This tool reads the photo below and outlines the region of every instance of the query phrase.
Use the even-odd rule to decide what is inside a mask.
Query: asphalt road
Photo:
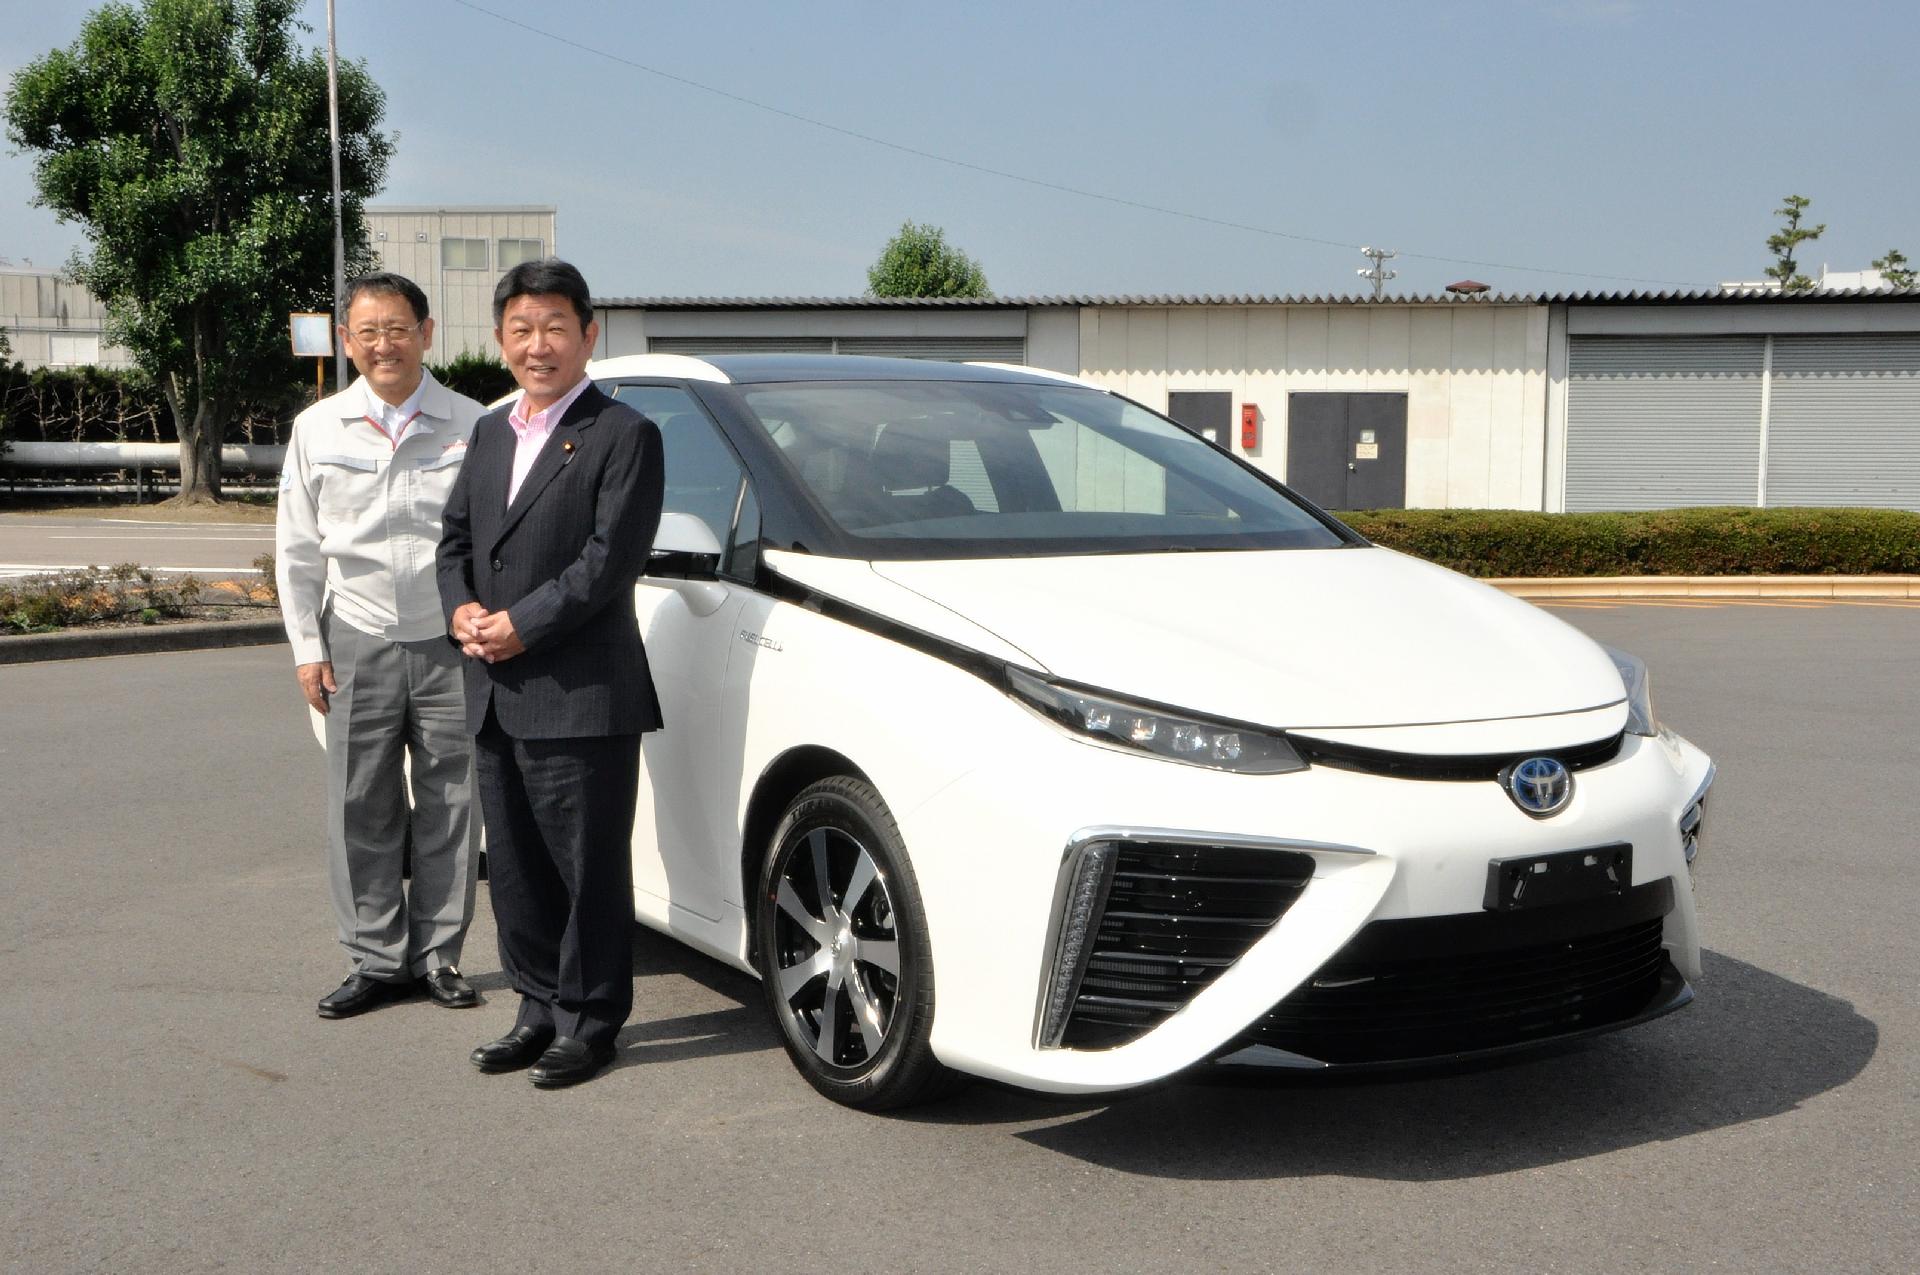
[[[281,647],[0,667],[0,1035],[9,1043],[0,1088],[0,1267],[24,1271],[386,1270],[1123,1271],[1913,1271],[1920,1268],[1920,897],[1915,888],[1920,820],[1920,611],[1899,608],[1617,607],[1560,613],[1650,661],[1660,714],[1715,754],[1722,772],[1698,891],[1709,950],[1698,1002],[1681,1014],[1553,1056],[1455,1074],[1334,1084],[1190,1078],[1121,1099],[1053,1101],[983,1084],[903,1118],[862,1117],[819,1100],[786,1064],[748,980],[646,933],[638,946],[635,1013],[616,1068],[584,1088],[551,1093],[470,1069],[466,1049],[510,1025],[484,892],[466,965],[488,1002],[465,1012],[413,1000],[351,1021],[318,1020],[312,1003],[344,973],[327,912],[320,842],[321,766]]]
[[[270,524],[170,522],[160,513],[151,518],[127,517],[99,518],[16,516],[0,517],[0,578],[68,568],[135,562],[160,570],[193,572],[212,577],[252,573],[255,558],[274,549],[274,527]]]

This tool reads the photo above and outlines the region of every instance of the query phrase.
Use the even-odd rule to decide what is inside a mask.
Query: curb
[[[99,629],[0,637],[0,665],[109,656],[261,645],[288,641],[282,622],[278,620],[247,620]]]
[[[1755,576],[1671,576],[1548,578],[1493,578],[1482,581],[1515,596],[1525,598],[1806,598],[1875,598],[1920,599],[1920,575],[1840,576]]]

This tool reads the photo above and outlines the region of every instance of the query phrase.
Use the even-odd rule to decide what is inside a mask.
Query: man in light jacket
[[[297,417],[280,483],[276,543],[277,582],[301,691],[314,712],[323,715],[328,772],[327,820],[331,890],[339,937],[353,965],[346,980],[317,1003],[320,1017],[348,1018],[421,987],[436,1003],[453,1009],[475,1005],[478,995],[457,969],[475,898],[479,829],[471,810],[473,752],[466,728],[459,652],[448,642],[435,579],[435,557],[446,502],[483,406],[444,387],[421,364],[434,334],[426,297],[413,282],[397,274],[375,273],[351,281],[339,334],[361,378]],[[412,844],[412,891],[401,880],[409,830]]]

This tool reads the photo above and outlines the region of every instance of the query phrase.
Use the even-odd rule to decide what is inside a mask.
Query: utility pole
[[[1372,280],[1373,290],[1372,295],[1374,300],[1379,300],[1382,296],[1385,283],[1397,277],[1397,271],[1386,269],[1384,263],[1398,255],[1396,251],[1364,246],[1359,251],[1374,262],[1372,268],[1356,270],[1357,275]]]
[[[335,325],[344,325],[347,319],[340,305],[345,292],[343,222],[340,165],[339,122],[335,28],[335,1],[327,0],[327,30],[328,50],[327,63],[332,183],[334,268],[333,307]],[[345,389],[347,382],[347,353],[336,335],[336,389]]]

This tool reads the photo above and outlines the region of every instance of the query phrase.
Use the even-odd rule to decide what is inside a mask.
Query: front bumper
[[[962,1070],[1054,1092],[1096,1092],[1147,1083],[1216,1057],[1270,1065],[1287,1054],[1295,1067],[1374,1066],[1464,1058],[1614,1029],[1679,1007],[1690,998],[1686,980],[1698,973],[1698,940],[1679,820],[1699,795],[1710,764],[1684,740],[1630,738],[1617,759],[1582,775],[1573,805],[1549,822],[1527,818],[1493,784],[1412,781],[1326,769],[1263,779],[1115,756],[1071,742],[1017,774],[978,771],[902,819],[926,899],[936,955],[935,1053]],[[1481,908],[1489,859],[1611,844],[1633,845],[1633,917],[1601,917],[1577,939],[1627,943],[1632,955],[1599,984],[1581,984],[1579,955],[1545,975],[1562,986],[1506,1015],[1499,1004],[1481,1005],[1481,1028],[1452,1034],[1387,1025],[1381,1036],[1402,1038],[1386,1051],[1325,1044],[1325,1022],[1291,1035],[1273,1018],[1327,1002],[1325,1012],[1381,1028],[1380,1003],[1360,1004],[1354,991],[1312,984],[1351,979],[1389,1001],[1404,991],[1415,1010],[1433,988],[1418,988],[1398,969],[1336,973],[1350,953],[1365,954],[1376,925],[1472,927],[1503,918]],[[1182,827],[1195,842],[1264,848],[1293,884],[1260,895],[1292,899],[1225,962],[1184,961],[1181,952],[1128,954],[1139,966],[1109,965],[1102,995],[1129,1000],[1128,980],[1141,974],[1148,1002],[1174,985],[1173,1004],[1108,1033],[1079,1031],[1058,1021],[1062,925],[1074,891],[1073,854],[1036,858],[1030,846],[1084,846],[1091,837],[1152,834]],[[1476,940],[1495,965],[1517,944],[1511,933]],[[1119,813],[1125,823],[1091,827],[1094,809]],[[1415,972],[1433,963],[1414,953]],[[1634,935],[1604,937],[1632,925]]]

